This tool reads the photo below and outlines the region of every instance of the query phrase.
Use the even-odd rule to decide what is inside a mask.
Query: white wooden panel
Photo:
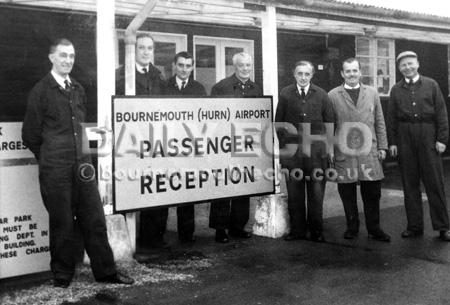
[[[314,18],[294,16],[278,14],[277,24],[279,29],[289,29],[293,30],[314,32],[342,34],[361,36],[365,36],[365,29],[370,29],[374,28],[376,31],[373,35],[373,37],[410,40],[446,44],[450,43],[450,33],[446,33],[416,30],[412,29],[397,28],[384,26],[373,26],[365,24]]]

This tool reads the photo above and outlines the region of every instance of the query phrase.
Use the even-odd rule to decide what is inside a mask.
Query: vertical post
[[[98,111],[97,118],[99,128],[106,132],[98,156],[99,190],[102,200],[104,206],[105,214],[109,215],[113,213],[112,180],[113,176],[112,167],[112,153],[111,112],[111,96],[115,94],[115,58],[115,34],[115,4],[108,1],[97,0],[97,33],[96,38],[97,60],[97,105]],[[134,252],[135,246],[134,230],[129,229],[132,252]]]
[[[126,35],[125,38],[125,95],[135,95],[135,50],[136,36],[134,32],[133,35]],[[126,213],[125,215],[126,221],[131,243],[132,252],[135,253],[136,247],[136,243],[137,235],[136,231],[137,227],[137,213],[133,212],[134,213]]]
[[[145,21],[157,3],[157,0],[148,0],[129,25],[126,30],[124,39],[125,45],[125,95],[135,95],[135,53],[136,35],[137,31]],[[136,248],[136,223],[137,213],[127,213],[126,218],[128,230],[131,241],[132,252],[135,252]]]
[[[288,230],[288,217],[286,196],[280,194],[280,181],[278,178],[279,162],[278,155],[278,141],[275,135],[274,151],[275,155],[275,174],[276,194],[262,197],[256,197],[257,203],[255,210],[255,223],[253,227],[253,233],[257,235],[275,238],[283,236]],[[266,11],[261,13],[262,39],[262,45],[264,46],[262,50],[263,64],[263,75],[264,95],[273,95],[273,113],[275,113],[278,102],[278,70],[277,37],[276,8],[272,5],[266,5]]]
[[[276,109],[278,101],[278,70],[277,37],[276,7],[268,4],[266,7],[266,12],[261,14],[262,36],[262,45],[265,47],[262,49],[263,65],[263,75],[264,95],[273,95],[274,109]]]
[[[262,48],[263,66],[263,77],[264,95],[273,95],[273,114],[275,114],[278,102],[278,64],[277,41],[277,29],[276,8],[272,5],[266,5],[266,12],[261,13],[262,37],[262,44],[264,47]],[[275,136],[274,152],[276,157],[275,165],[277,168],[279,164],[278,153],[278,138]],[[276,183],[276,192],[280,192],[280,182],[277,175],[275,175]]]
[[[97,61],[97,116],[98,126],[107,130],[111,130],[111,97],[115,92],[115,68],[113,63],[115,62],[115,49],[114,45],[115,27],[115,8],[114,3],[98,0],[97,3],[97,32],[96,39]],[[112,214],[112,175],[99,175],[99,190],[104,206],[105,214]],[[111,152],[112,148],[111,143],[111,135],[108,131],[106,134],[108,139],[107,143],[100,143],[104,149],[99,152],[98,161],[99,173],[111,172],[112,157]]]

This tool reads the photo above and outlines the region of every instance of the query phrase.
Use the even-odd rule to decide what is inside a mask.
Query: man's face
[[[236,61],[235,68],[236,75],[243,81],[248,81],[246,80],[250,79],[253,66],[251,58],[238,56]]]
[[[177,61],[175,65],[176,74],[179,79],[184,80],[188,79],[193,69],[193,65],[192,58],[187,59],[183,57],[178,57]]]
[[[346,84],[351,87],[354,87],[358,85],[360,81],[361,76],[361,72],[357,61],[354,61],[350,63],[345,62],[343,65],[343,68],[341,72],[341,76],[343,77]]]
[[[312,66],[308,65],[299,65],[295,68],[294,72],[294,76],[298,85],[301,87],[305,87],[309,85],[313,76]]]
[[[152,39],[148,37],[142,37],[137,40],[136,45],[136,54],[135,59],[137,63],[143,66],[147,66],[151,61],[153,59],[154,47],[154,43]]]
[[[56,46],[55,51],[49,55],[49,59],[52,64],[52,70],[56,73],[64,78],[70,73],[73,67],[74,62],[75,58],[75,53],[73,45],[63,45],[59,44],[61,45]]]
[[[399,63],[398,64],[398,68],[405,78],[411,79],[418,75],[419,62],[418,62],[417,58],[413,57],[406,57],[402,59],[401,59]]]

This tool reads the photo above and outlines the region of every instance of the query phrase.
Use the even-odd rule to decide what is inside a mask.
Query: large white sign
[[[238,196],[273,193],[275,189],[273,175],[274,167],[273,148],[272,103],[271,97],[251,98],[159,98],[113,97],[113,131],[114,137],[113,178],[113,190],[116,211],[126,211],[158,206]]]
[[[5,278],[49,270],[50,261],[48,227],[48,215],[43,205],[39,189],[38,176],[38,167],[31,152],[25,147],[21,140],[21,129],[22,123],[0,123],[0,278]]]

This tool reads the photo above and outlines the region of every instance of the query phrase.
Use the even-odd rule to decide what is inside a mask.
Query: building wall
[[[96,17],[94,13],[0,4],[0,28],[7,29],[0,31],[0,101],[0,121],[21,121],[25,112],[26,98],[33,85],[51,69],[47,56],[49,43],[59,37],[68,37],[76,46],[77,57],[72,75],[83,84],[87,92],[88,99],[89,121],[95,121],[97,107],[96,34]],[[287,30],[278,31],[278,80],[280,89],[294,81],[291,70],[294,63],[302,58],[313,62],[317,72],[313,81],[328,91],[341,81],[339,72],[335,71],[334,80],[327,71],[330,51],[337,52],[338,61],[351,56],[355,56],[355,35],[347,35]],[[254,40],[255,80],[262,84],[262,59],[261,30],[256,27],[244,27],[208,24],[196,24],[184,21],[152,20],[145,22],[141,29],[149,31],[186,34],[188,39],[187,44],[188,51],[193,52],[193,35],[247,39]],[[406,50],[413,50],[418,53],[421,64],[420,72],[437,80],[447,100],[447,108],[450,109],[449,98],[447,45],[399,39],[395,41],[396,54]],[[119,15],[116,19],[116,27],[124,30],[133,18]],[[382,97],[383,105],[385,109],[389,98]],[[397,81],[402,77],[397,71]]]
[[[306,60],[310,61],[314,64],[316,72],[312,81],[317,85],[328,91],[342,83],[340,72],[341,61],[349,57],[355,57],[355,40],[354,36],[322,33],[308,33],[282,30],[278,32],[278,80],[280,89],[294,82],[294,78],[292,74],[292,69],[295,63],[300,60]]]
[[[401,40],[396,40],[396,55],[404,51],[411,50],[418,54],[420,66],[419,72],[424,75],[433,78],[438,82],[445,97],[448,97],[449,93],[448,82],[448,70],[447,49],[447,45]],[[397,71],[397,80],[401,79],[401,73]]]
[[[48,57],[49,44],[58,37],[66,37],[72,41],[76,47],[76,61],[72,75],[82,83],[88,93],[89,101],[89,109],[91,114],[96,111],[96,75],[95,71],[96,63],[95,44],[95,16],[78,13],[61,13],[48,10],[17,8],[2,5],[0,11],[0,68],[0,121],[22,121],[25,110],[27,96],[34,84],[49,72],[51,67]]]
[[[48,49],[51,42],[57,38],[66,37],[74,43],[76,51],[76,59],[72,74],[85,88],[88,96],[88,105],[89,121],[96,121],[97,111],[97,77],[96,44],[96,15],[93,13],[22,6],[0,4],[0,28],[9,30],[0,32],[0,121],[22,121],[25,112],[27,96],[33,85],[50,71],[51,65],[48,59]],[[157,20],[152,19],[145,22],[140,30],[149,31],[188,34],[188,51],[193,52],[193,35],[248,39],[254,41],[255,72],[255,80],[262,84],[262,60],[261,37],[260,29],[207,24],[197,25],[192,23]],[[116,21],[116,29],[125,29],[131,21],[131,17],[117,16]]]

